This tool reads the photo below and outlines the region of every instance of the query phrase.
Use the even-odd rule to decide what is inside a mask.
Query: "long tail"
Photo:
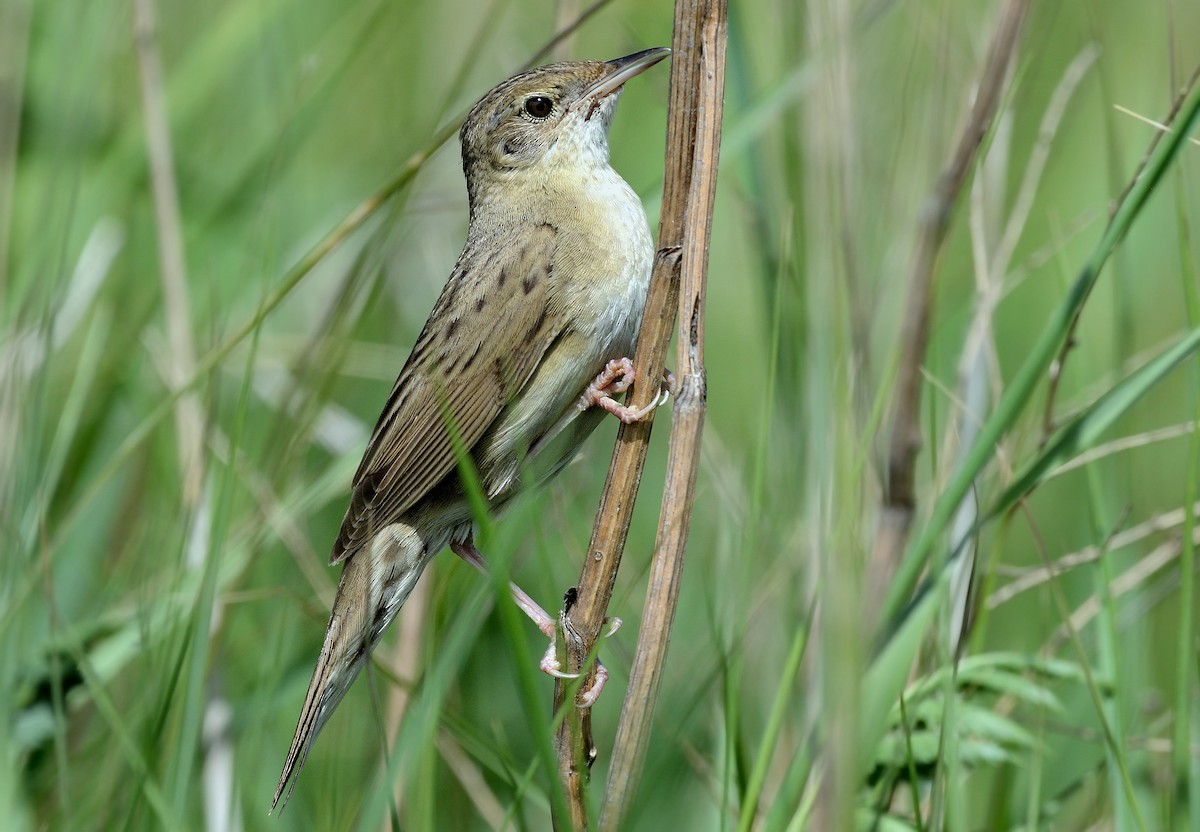
[[[415,530],[403,525],[395,525],[378,534],[366,548],[346,559],[320,655],[308,688],[295,732],[271,806],[272,813],[282,801],[285,806],[313,742],[351,685],[385,629],[407,598],[427,562],[426,547]]]

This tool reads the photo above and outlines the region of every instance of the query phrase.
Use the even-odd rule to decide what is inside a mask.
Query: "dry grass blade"
[[[168,343],[167,376],[171,388],[183,389],[195,373],[196,363],[188,298],[182,222],[167,112],[164,75],[157,47],[154,0],[138,0],[134,4],[135,39],[140,70],[147,141]],[[178,399],[175,412],[185,505],[192,509],[199,502],[203,479],[204,414],[197,393],[189,392]]]
[[[941,172],[932,194],[924,208],[909,281],[901,332],[900,357],[894,400],[894,410],[886,461],[885,491],[871,556],[871,598],[881,598],[906,544],[916,506],[915,463],[921,444],[920,413],[922,373],[921,369],[929,337],[934,279],[939,256],[949,227],[952,212],[980,148],[998,110],[1004,85],[1029,4],[1028,0],[1006,0],[995,29],[972,109],[947,167]]]
[[[1083,565],[1097,561],[1107,551],[1119,551],[1151,536],[1171,531],[1184,525],[1187,517],[1186,506],[1157,516],[1114,535],[1102,546],[1094,545],[1061,557],[1046,566],[1029,569],[1007,584],[993,592],[986,601],[987,610],[994,609],[1023,593],[1040,586],[1057,576]],[[1192,514],[1200,514],[1200,503],[1192,507]],[[1200,533],[1196,540],[1200,543]],[[1176,542],[1176,551],[1180,548]]]

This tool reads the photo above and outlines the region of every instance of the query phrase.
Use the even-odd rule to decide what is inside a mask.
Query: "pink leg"
[[[569,679],[577,678],[578,674],[563,672],[557,659],[555,640],[558,622],[514,582],[509,583],[516,604],[551,641],[539,664],[540,669],[545,673],[558,678]],[[488,568],[485,560],[471,539],[461,542],[451,542],[450,547],[454,553],[483,573],[488,575]],[[597,661],[595,682],[580,696],[579,707],[590,708],[597,700],[608,678],[608,672],[601,663]],[[613,635],[621,625],[621,619],[613,618],[610,622],[610,628],[607,635]]]
[[[673,375],[664,370],[664,386],[660,387],[653,400],[646,407],[639,409],[619,403],[612,396],[626,392],[635,380],[635,372],[631,359],[624,357],[609,361],[603,370],[584,391],[577,406],[580,412],[594,406],[600,407],[628,424],[639,421],[656,408],[667,401],[674,383]]]
[[[511,588],[516,604],[534,623],[546,636],[553,637],[556,630],[556,621],[515,583],[510,583]],[[488,574],[488,567],[482,555],[474,545],[472,539],[461,543],[455,541],[449,545],[452,551],[468,563],[474,566],[482,573]]]

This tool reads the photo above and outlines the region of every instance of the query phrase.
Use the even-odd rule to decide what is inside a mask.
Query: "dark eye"
[[[526,99],[524,103],[524,109],[527,114],[533,118],[542,119],[546,118],[553,112],[553,103],[550,98],[543,96],[533,96]]]

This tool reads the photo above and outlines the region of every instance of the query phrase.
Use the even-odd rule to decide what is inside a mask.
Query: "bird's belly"
[[[576,411],[583,392],[612,356],[591,339],[573,333],[557,341],[519,396],[503,412],[495,427],[481,442],[475,457],[489,500],[502,502],[514,493],[520,481],[533,484],[543,481],[558,471],[575,455],[580,445],[602,420],[604,411],[595,408],[581,412]],[[543,441],[549,432],[561,428],[550,442]]]
[[[560,195],[545,216],[560,234],[554,255],[552,301],[563,316],[563,329],[530,378],[476,448],[475,459],[484,486],[492,502],[505,500],[523,479],[532,484],[552,475],[574,456],[580,445],[603,418],[603,411],[596,410],[572,415],[585,389],[612,358],[632,357],[646,299],[654,250],[644,210],[634,191],[607,166],[580,192]],[[551,441],[542,442],[548,431],[560,429]],[[526,458],[537,447],[536,459]]]

